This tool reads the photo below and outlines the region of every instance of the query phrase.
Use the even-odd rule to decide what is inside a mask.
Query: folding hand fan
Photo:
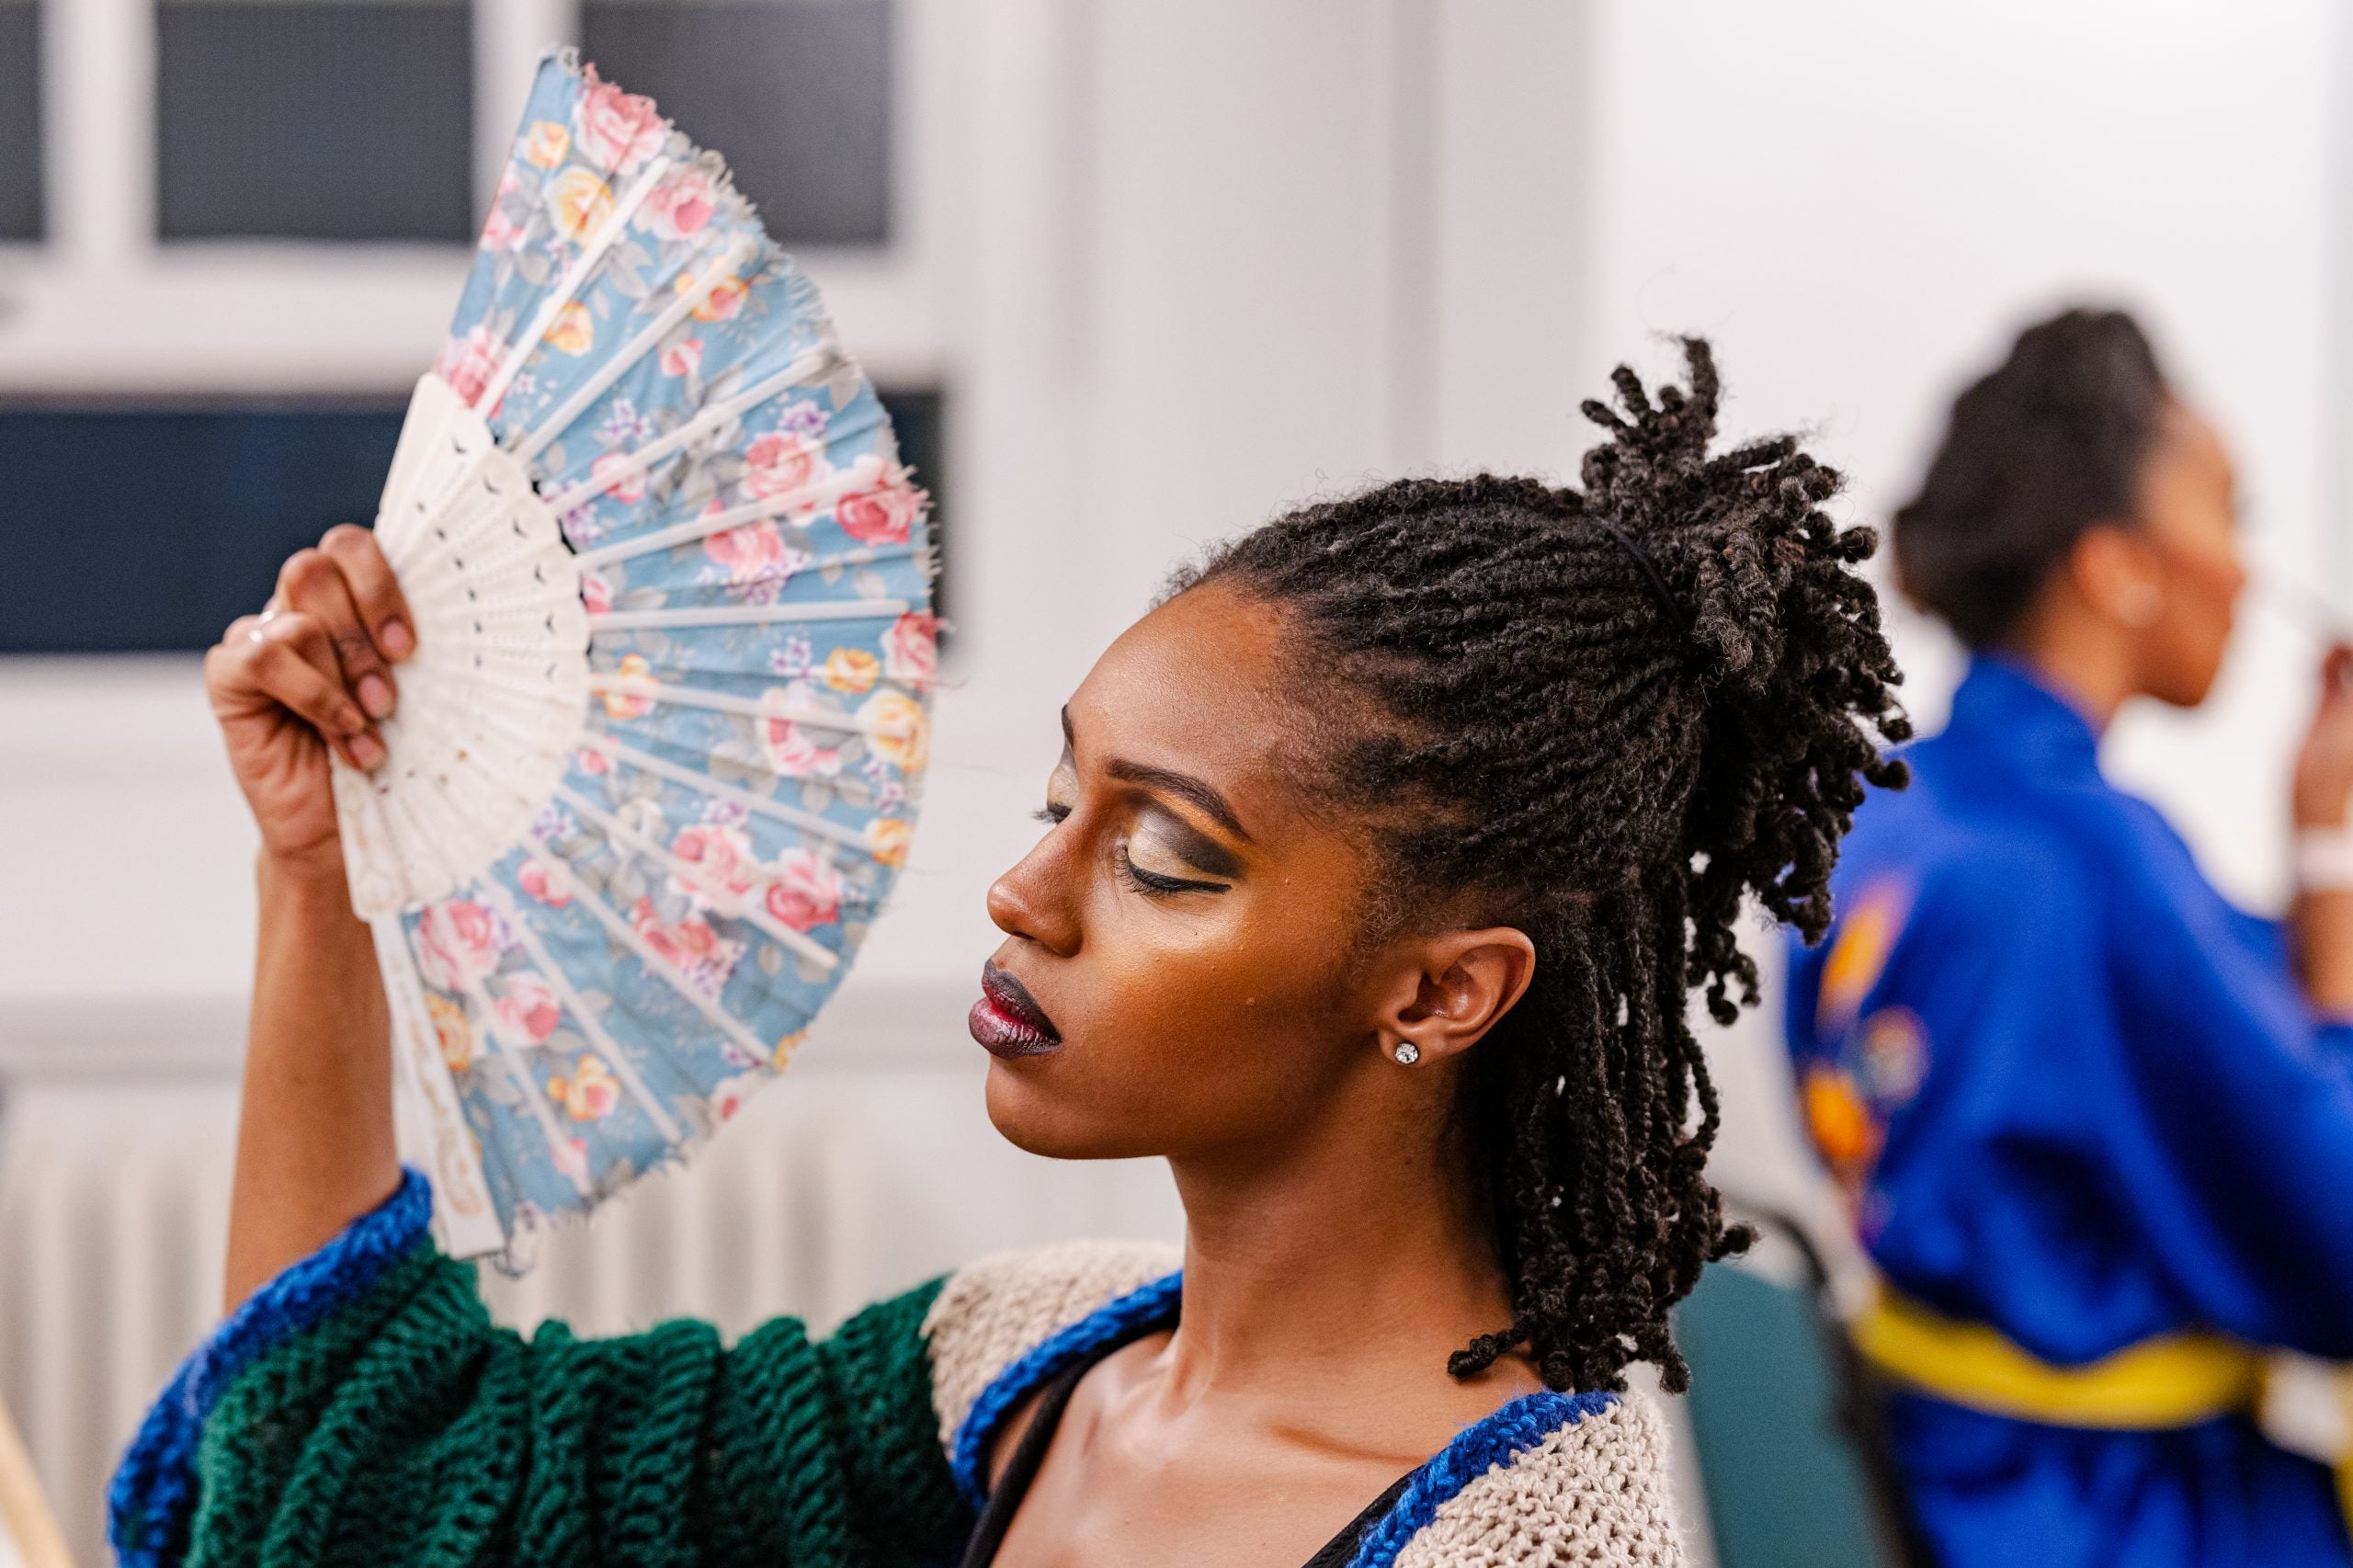
[[[383,494],[375,532],[412,606],[419,639],[375,775],[337,767],[335,786],[355,906],[370,920],[392,1010],[406,1147],[432,1174],[445,1244],[523,1267],[535,1226],[594,1203],[703,1138],[778,1070],[844,973],[904,858],[924,766],[935,649],[925,498],[903,468],[876,393],[841,350],[813,286],[768,240],[715,156],[697,150],[654,109],[563,53],[542,63],[445,351],[415,390]]]

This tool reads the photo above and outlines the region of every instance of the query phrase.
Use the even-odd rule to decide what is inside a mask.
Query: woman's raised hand
[[[2348,802],[2353,801],[2353,648],[2340,642],[2330,649],[2323,661],[2318,701],[2296,763],[2293,780],[2294,822],[2299,829],[2338,829],[2347,824]]]
[[[233,623],[205,659],[206,687],[237,778],[259,827],[266,854],[296,868],[339,871],[340,857],[328,759],[329,748],[362,770],[381,766],[387,753],[374,725],[392,712],[398,697],[392,667],[416,647],[413,621],[393,574],[369,529],[345,524],[287,560],[267,608]]]

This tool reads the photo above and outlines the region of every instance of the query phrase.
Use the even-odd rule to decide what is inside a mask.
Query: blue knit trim
[[[311,1256],[290,1266],[244,1302],[209,1339],[184,1360],[141,1425],[114,1477],[108,1492],[109,1538],[122,1568],[161,1568],[183,1557],[197,1500],[196,1458],[206,1421],[231,1383],[256,1360],[369,1293],[384,1274],[426,1241],[432,1202],[429,1186],[420,1172],[405,1168],[401,1185],[390,1198]]]
[[[1181,1274],[1173,1273],[1112,1301],[1089,1315],[1060,1330],[1002,1369],[975,1400],[959,1427],[949,1451],[951,1470],[961,1492],[976,1510],[986,1497],[985,1456],[997,1429],[1013,1408],[1061,1371],[1104,1346],[1135,1337],[1176,1321],[1180,1293]]]
[[[1543,1391],[1515,1399],[1461,1431],[1447,1447],[1419,1468],[1392,1507],[1363,1537],[1348,1568],[1389,1568],[1410,1540],[1431,1522],[1437,1511],[1473,1481],[1495,1469],[1504,1468],[1564,1428],[1612,1408],[1620,1396],[1604,1392],[1570,1395]]]

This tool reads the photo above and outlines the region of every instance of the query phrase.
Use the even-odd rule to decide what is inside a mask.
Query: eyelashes
[[[1115,866],[1120,881],[1132,890],[1148,896],[1160,897],[1190,892],[1221,892],[1227,891],[1227,883],[1171,877],[1145,870],[1134,865],[1124,843],[1115,852]]]
[[[1187,892],[1222,893],[1230,888],[1225,882],[1174,877],[1143,869],[1133,863],[1124,841],[1116,847],[1114,858],[1115,873],[1123,886],[1146,897],[1165,897]],[[1033,819],[1051,827],[1061,824],[1072,812],[1069,806],[1051,801],[1030,813]]]

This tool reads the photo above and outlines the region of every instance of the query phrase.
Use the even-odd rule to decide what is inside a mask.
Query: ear
[[[1413,945],[1375,1026],[1380,1051],[1393,1061],[1433,1062],[1455,1059],[1479,1040],[1525,994],[1535,967],[1533,941],[1515,927],[1449,931]]]
[[[2145,630],[2159,619],[2164,610],[2164,579],[2161,565],[2147,540],[2133,527],[2103,521],[2087,528],[2072,547],[2064,563],[2070,583],[2082,601],[2104,620],[2131,631]]]

